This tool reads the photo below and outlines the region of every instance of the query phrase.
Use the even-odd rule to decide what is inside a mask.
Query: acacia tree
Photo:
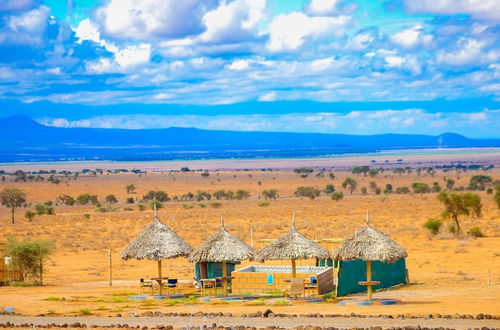
[[[349,177],[348,178],[347,177],[343,183],[342,182],[342,187],[349,190],[349,191],[351,195],[356,188],[357,186],[357,181]],[[348,187],[350,188],[347,188]]]
[[[1,204],[11,209],[11,220],[13,225],[15,222],[15,209],[22,206],[26,201],[26,193],[20,189],[14,188],[6,188],[0,192],[0,200]]]
[[[430,187],[425,183],[416,182],[412,184],[412,188],[415,194],[420,194],[421,197],[421,199],[424,193],[429,193],[430,191]]]
[[[15,266],[20,269],[23,275],[23,279],[26,281],[30,278],[35,278],[40,285],[43,285],[43,265],[47,258],[54,250],[55,246],[53,241],[47,240],[19,241],[12,237],[8,237],[7,241],[6,250],[7,254],[11,257]]]
[[[451,219],[454,221],[457,227],[457,236],[460,232],[459,216],[466,215],[472,215],[478,218],[481,214],[482,206],[481,201],[479,195],[472,193],[451,193],[441,192],[437,197],[439,201],[443,203],[446,209],[443,212],[443,217]]]
[[[495,187],[495,193],[493,197],[494,200],[497,205],[497,206],[500,210],[500,184],[497,184]]]

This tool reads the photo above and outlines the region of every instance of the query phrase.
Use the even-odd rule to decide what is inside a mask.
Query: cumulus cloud
[[[314,39],[332,37],[343,33],[343,31],[351,17],[342,15],[335,17],[311,17],[299,12],[293,12],[288,14],[281,14],[274,18],[269,27],[269,40],[267,46],[269,50],[274,52],[287,51],[293,51],[299,48],[309,39]]]
[[[485,49],[487,45],[485,41],[466,38],[461,38],[456,43],[455,49],[448,51],[439,51],[436,56],[438,63],[441,63],[456,66],[479,65],[485,63],[491,63],[497,61],[500,55],[500,52],[497,48],[489,51]]]
[[[141,40],[171,38],[180,38],[191,35],[201,33],[203,29],[202,19],[205,13],[214,8],[218,2],[214,0],[110,0],[106,5],[98,9],[97,13],[97,17],[101,25],[104,34],[115,38]]]
[[[206,30],[200,36],[200,40],[204,42],[231,43],[244,41],[252,38],[257,35],[257,26],[262,21],[265,16],[266,0],[237,0],[227,3],[223,3],[218,7],[208,12],[203,16],[202,20]]]
[[[41,6],[40,7],[15,15],[8,16],[6,20],[7,21],[5,29],[0,30],[0,43],[5,43],[17,45],[40,46],[44,40],[44,35],[47,27],[50,10],[47,6]]]
[[[496,22],[500,22],[500,0],[417,0],[419,1],[411,0],[404,0],[407,10],[412,13],[427,13],[447,15],[462,14],[468,14],[475,18],[487,20]]]
[[[394,34],[390,37],[393,42],[404,48],[410,49],[414,48],[418,46],[428,46],[432,41],[434,37],[430,34],[423,34],[423,25],[417,25],[409,29],[404,30]]]

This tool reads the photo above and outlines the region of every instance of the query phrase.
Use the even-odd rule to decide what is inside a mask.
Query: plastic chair
[[[176,291],[178,280],[176,279],[170,279],[170,277],[167,281],[167,287],[168,289],[173,291],[174,294]]]
[[[153,282],[148,280],[144,280],[144,278],[141,278],[140,281],[140,288],[142,293],[144,293],[146,289],[149,290],[151,295],[153,294]]]

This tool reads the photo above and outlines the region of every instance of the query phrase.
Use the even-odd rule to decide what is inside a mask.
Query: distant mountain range
[[[68,128],[45,126],[26,116],[13,116],[0,119],[0,162],[33,161],[92,160],[120,160],[124,161],[186,159],[280,157],[303,157],[333,154],[372,152],[386,150],[432,148],[500,147],[500,139],[471,139],[458,134],[447,133],[436,136],[403,134],[357,135],[308,133],[220,131],[173,127],[164,129],[136,129]]]

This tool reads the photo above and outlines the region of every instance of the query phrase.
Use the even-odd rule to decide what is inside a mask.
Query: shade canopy
[[[266,260],[293,260],[317,258],[325,259],[329,257],[328,251],[305,237],[298,232],[295,227],[295,219],[294,217],[290,230],[282,236],[261,249],[256,253],[255,260],[262,262]]]
[[[407,257],[406,251],[397,243],[381,232],[368,225],[367,225],[357,230],[354,235],[345,240],[337,250],[332,255],[333,258],[337,260],[353,260],[357,259],[367,261],[395,262],[398,259]]]
[[[192,249],[187,243],[166,225],[159,220],[155,215],[153,222],[143,231],[139,233],[135,239],[122,251],[120,255],[122,259],[126,260],[131,259],[141,259],[156,260],[156,261],[184,256],[188,256]]]
[[[226,230],[223,219],[221,219],[221,228],[219,232],[213,234],[197,249],[191,252],[188,258],[189,261],[197,263],[200,262],[219,262],[230,261],[253,260],[256,250]]]

